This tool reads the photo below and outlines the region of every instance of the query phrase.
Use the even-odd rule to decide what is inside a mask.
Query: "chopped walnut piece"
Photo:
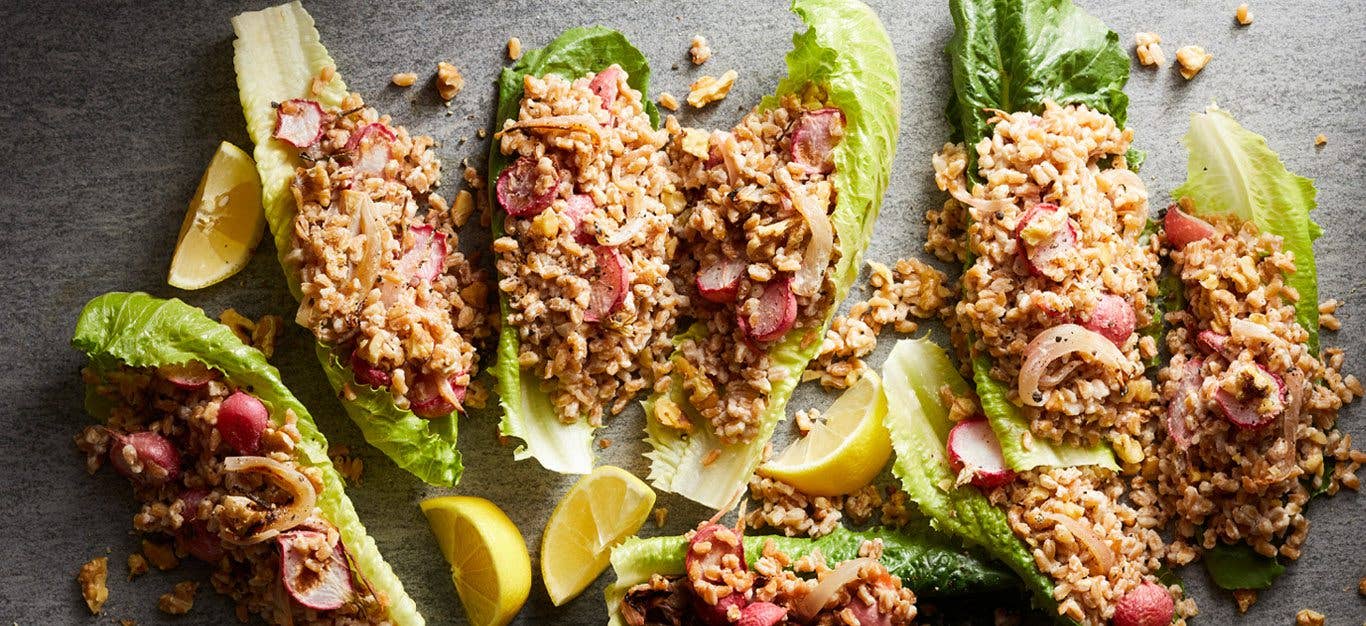
[[[1214,57],[1202,47],[1197,45],[1188,45],[1177,50],[1176,57],[1181,75],[1188,80],[1193,79]]]
[[[520,39],[516,37],[510,37],[507,42],[507,55],[509,59],[515,61],[521,58],[522,54],[522,45]]]
[[[1258,598],[1258,591],[1250,589],[1240,589],[1232,591],[1238,608],[1240,613],[1246,613],[1256,602]]]
[[[1366,575],[1359,580],[1358,589],[1359,594],[1366,597]]]
[[[162,571],[166,571],[174,568],[178,566],[179,562],[172,547],[166,544],[160,544],[144,539],[141,543],[141,549],[143,554],[150,563]]]
[[[658,97],[658,104],[669,111],[677,111],[680,105],[676,97],[668,92],[663,92]]]
[[[251,345],[256,348],[268,359],[272,357],[279,336],[283,328],[283,321],[281,317],[276,315],[266,315],[257,321],[251,339]]]
[[[1162,67],[1166,61],[1165,54],[1160,46],[1161,38],[1157,33],[1149,32],[1140,32],[1135,35],[1136,44],[1135,53],[1141,65]]]
[[[130,581],[145,573],[149,570],[149,565],[145,557],[141,553],[135,552],[128,556],[127,560],[128,576]]]
[[[1296,615],[1296,626],[1323,626],[1325,622],[1325,617],[1322,613],[1306,608],[1300,610]]]
[[[221,312],[219,318],[220,323],[226,326],[244,343],[250,344],[252,335],[255,328],[255,322],[244,316],[233,308],[228,308]]]
[[[1253,21],[1253,16],[1250,12],[1249,5],[1246,3],[1242,3],[1237,7],[1235,15],[1238,23],[1244,26],[1250,25]]]
[[[339,474],[350,484],[360,484],[364,467],[363,460],[352,456],[348,446],[341,444],[330,446],[328,455]]]
[[[92,614],[100,614],[103,604],[108,600],[109,592],[106,584],[107,578],[107,557],[97,557],[82,565],[77,576],[83,598]]]
[[[711,103],[724,99],[732,88],[739,74],[734,70],[727,70],[721,77],[703,76],[691,84],[687,100],[688,104],[695,108],[702,108]]]
[[[455,66],[443,61],[438,63],[437,67],[436,86],[439,94],[442,100],[449,102],[463,89],[465,82],[460,72]]]
[[[691,432],[692,424],[675,401],[664,395],[656,401],[654,409],[656,419],[665,427],[685,432]]]
[[[469,191],[461,189],[457,194],[451,216],[452,223],[457,228],[463,227],[468,221],[474,210],[474,197]]]
[[[701,35],[697,35],[692,38],[689,54],[694,65],[700,65],[704,63],[712,57],[713,52],[705,37]]]
[[[1315,146],[1324,146],[1327,142],[1327,138],[1325,134],[1321,133],[1315,136]]]
[[[396,73],[392,75],[391,80],[392,84],[397,87],[404,88],[410,87],[416,83],[417,79],[417,74],[412,72],[405,72],[401,73]]]
[[[176,583],[171,592],[161,595],[158,601],[158,607],[162,612],[172,615],[183,615],[187,613],[193,608],[195,597],[199,583],[191,581]]]

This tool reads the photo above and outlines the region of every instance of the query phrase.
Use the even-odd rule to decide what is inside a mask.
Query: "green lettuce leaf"
[[[1245,544],[1232,545],[1221,543],[1214,548],[1205,552],[1202,561],[1213,582],[1224,590],[1251,589],[1269,589],[1275,579],[1285,571],[1285,567],[1278,562],[1276,558],[1263,556]]]
[[[286,389],[277,371],[259,351],[242,343],[231,330],[206,316],[203,311],[176,299],[162,300],[143,293],[108,293],[90,301],[80,315],[72,342],[75,348],[87,354],[95,368],[106,372],[124,364],[133,367],[156,367],[197,361],[219,371],[235,386],[249,389],[267,406],[274,421],[280,423],[287,410],[295,413],[301,441],[296,450],[296,462],[318,468],[324,482],[316,503],[324,516],[338,527],[349,554],[366,581],[390,601],[389,616],[395,623],[417,625],[424,623],[415,606],[369,536],[344,491],[344,484],[327,455],[328,445],[305,407]]]
[[[585,474],[591,471],[595,459],[592,447],[594,427],[582,419],[567,425],[559,419],[549,397],[533,377],[524,384],[518,359],[519,341],[516,327],[505,323],[500,330],[497,363],[492,367],[504,413],[500,426],[501,434],[522,440],[523,445],[515,451],[515,459],[535,458],[546,469],[562,473]],[[512,66],[503,70],[499,79],[499,99],[494,131],[500,130],[506,120],[517,120],[526,76],[542,77],[553,73],[572,80],[617,64],[627,72],[629,85],[642,93],[646,112],[654,125],[658,127],[658,112],[648,93],[650,71],[647,60],[620,32],[597,26],[568,29],[545,47],[527,52]],[[510,163],[496,140],[491,142],[487,186],[493,202],[498,177]],[[492,227],[495,240],[503,235],[504,211],[495,209]],[[505,321],[510,313],[506,296],[500,292],[500,310]]]
[[[1026,471],[1040,466],[1057,467],[1096,465],[1115,470],[1119,469],[1111,450],[1105,443],[1099,443],[1087,448],[1051,442],[1042,438],[1030,437],[1029,447],[1025,447],[1025,434],[1030,431],[1029,423],[1016,406],[1009,401],[1006,386],[989,375],[991,366],[986,356],[977,356],[972,363],[977,392],[982,408],[999,440],[1004,458],[1010,468],[1016,471]]]
[[[347,91],[339,73],[313,93],[313,81],[324,67],[335,67],[310,16],[297,1],[263,10],[240,14],[231,20],[237,38],[234,44],[234,60],[241,103],[249,133],[255,145],[253,154],[262,183],[263,205],[289,288],[296,298],[301,296],[297,266],[288,259],[297,208],[290,188],[298,163],[297,150],[272,137],[277,116],[273,104],[298,97],[319,101],[325,109],[339,107]],[[367,441],[404,469],[428,483],[450,487],[458,482],[464,468],[456,444],[456,415],[429,421],[395,405],[392,394],[355,382],[352,370],[341,363],[331,349],[319,343],[317,351],[323,369],[351,419],[358,425]]]
[[[744,540],[747,561],[752,565],[760,558],[765,542],[772,541],[777,549],[796,559],[819,550],[829,564],[858,558],[858,550],[864,540],[882,539],[884,547],[882,563],[920,597],[940,598],[966,594],[1001,591],[1017,588],[1020,582],[1013,574],[996,563],[980,557],[973,551],[965,551],[960,543],[935,532],[922,521],[900,529],[875,528],[864,531],[853,531],[840,527],[830,534],[818,539],[772,536],[747,536]],[[621,625],[618,606],[631,586],[648,581],[653,574],[683,575],[687,541],[681,536],[645,538],[631,538],[612,551],[611,562],[617,579],[605,590],[610,625]]]
[[[1316,191],[1312,180],[1290,172],[1263,137],[1242,127],[1225,111],[1212,106],[1202,113],[1192,114],[1190,129],[1183,139],[1189,151],[1186,181],[1172,192],[1173,198],[1190,197],[1197,215],[1233,215],[1283,239],[1284,249],[1294,255],[1296,270],[1286,281],[1298,291],[1297,320],[1310,334],[1310,348],[1317,353],[1319,328],[1317,282],[1313,243],[1323,232],[1310,216],[1316,205]]]
[[[775,93],[763,99],[761,109],[776,107],[783,96],[803,93],[811,84],[824,88],[829,102],[843,112],[846,122],[845,137],[834,149],[835,171],[832,179],[839,198],[832,217],[842,255],[833,271],[834,303],[842,302],[856,278],[890,175],[900,124],[900,83],[895,54],[880,20],[870,8],[856,0],[795,0],[791,7],[808,29],[793,36],[794,48],[786,57],[788,72]],[[760,461],[762,450],[785,413],[786,405],[807,364],[820,348],[820,341],[837,308],[833,305],[819,325],[791,332],[768,350],[773,365],[787,375],[773,384],[767,408],[759,419],[759,433],[748,443],[725,446],[711,433],[705,421],[697,421],[690,436],[657,424],[652,410],[654,399],[647,401],[647,442],[652,446],[650,478],[655,487],[679,494],[710,507],[720,508],[737,494]],[[710,465],[701,462],[714,449],[722,452]],[[687,332],[706,332],[696,326]]]
[[[947,437],[952,424],[938,394],[940,388],[946,385],[959,395],[971,389],[946,353],[927,338],[914,340],[901,340],[895,345],[883,367],[883,388],[888,404],[886,422],[896,456],[892,471],[910,497],[937,530],[957,536],[970,545],[977,546],[1005,564],[1021,578],[1034,597],[1035,605],[1056,617],[1052,580],[1037,569],[1030,551],[1012,532],[1005,515],[973,486],[955,486],[956,475],[950,468],[946,453]]]

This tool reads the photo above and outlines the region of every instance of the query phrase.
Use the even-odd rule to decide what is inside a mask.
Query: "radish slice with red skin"
[[[1196,337],[1196,344],[1200,349],[1208,354],[1224,355],[1229,337],[1225,335],[1208,330],[1201,330]]]
[[[1116,603],[1112,622],[1113,626],[1168,626],[1172,622],[1174,614],[1174,601],[1166,587],[1152,582],[1145,582],[1131,590]]]
[[[446,380],[437,380],[429,374],[419,375],[410,387],[408,397],[413,413],[426,419],[433,419],[447,416],[460,408],[457,404],[453,404],[446,396],[440,386],[445,385],[449,390],[451,395],[458,401],[462,401],[465,393],[465,386],[457,385],[452,382],[459,374]]]
[[[793,125],[792,137],[789,149],[790,160],[801,165],[810,172],[828,173],[834,170],[833,150],[843,136],[844,119],[841,111],[833,107],[804,112]]]
[[[788,610],[770,602],[761,601],[748,604],[742,610],[737,626],[774,626],[782,622],[786,618]],[[864,626],[869,626],[875,622],[859,621]]]
[[[1172,204],[1167,210],[1163,219],[1164,230],[1168,243],[1175,249],[1182,249],[1191,242],[1214,237],[1217,231],[1211,224],[1206,221],[1183,212],[1177,204]]]
[[[157,368],[159,374],[178,388],[188,390],[196,390],[201,389],[220,376],[216,371],[197,361],[189,361],[183,364],[164,365]]]
[[[617,249],[604,246],[594,246],[593,250],[597,261],[597,275],[592,278],[588,305],[584,313],[584,321],[592,323],[606,319],[624,302],[630,283],[629,271],[624,258]]]
[[[179,475],[181,459],[179,453],[171,442],[161,435],[150,431],[143,431],[125,434],[109,431],[113,441],[109,451],[110,461],[116,472],[140,485],[157,486],[176,479]],[[131,462],[125,457],[125,449],[131,445],[135,459]],[[134,463],[141,466],[140,471],[135,467]]]
[[[718,145],[713,145],[709,148],[707,160],[704,163],[704,169],[712,169],[720,165],[725,161]]]
[[[261,437],[269,422],[269,412],[259,399],[245,392],[237,391],[232,394],[221,403],[218,410],[216,428],[222,440],[238,453],[245,455],[253,455],[259,450]]]
[[[446,259],[448,253],[447,235],[428,224],[421,224],[408,228],[413,237],[413,245],[401,258],[398,267],[400,275],[407,276],[413,283],[425,283],[436,279],[444,272]]]
[[[851,611],[861,626],[891,626],[892,622],[892,618],[890,614],[882,613],[877,607],[866,604],[861,598],[855,597],[846,607]]]
[[[342,544],[338,541],[332,548],[330,557],[320,573],[305,566],[306,556],[297,548],[308,545],[313,545],[326,540],[327,534],[311,530],[296,530],[280,534],[277,541],[280,551],[280,575],[286,591],[301,606],[319,611],[334,610],[343,606],[353,595],[351,573]]]
[[[395,134],[385,125],[378,123],[372,123],[364,126],[352,133],[346,145],[346,150],[352,153],[352,166],[357,173],[373,175],[382,173],[391,156],[391,150],[390,143],[396,139]]]
[[[1267,426],[1286,410],[1286,389],[1283,379],[1257,363],[1256,368],[1269,381],[1273,383],[1276,395],[1276,401],[1281,410],[1270,413],[1263,413],[1257,410],[1255,404],[1262,402],[1262,398],[1239,399],[1231,393],[1221,388],[1215,394],[1215,403],[1220,409],[1226,420],[1241,429],[1254,430]]]
[[[273,136],[297,148],[307,148],[317,143],[323,134],[322,124],[324,115],[321,105],[315,101],[300,99],[291,99],[280,103],[277,109],[277,118]]]
[[[1089,319],[1084,325],[1084,327],[1100,334],[1119,346],[1123,346],[1128,339],[1133,333],[1136,326],[1136,315],[1132,306],[1123,297],[1113,294],[1106,293],[1099,297]]]
[[[699,269],[695,279],[695,285],[702,298],[715,303],[726,303],[734,301],[746,268],[746,263],[739,259],[724,258]]]
[[[601,98],[603,109],[610,110],[617,97],[619,90],[619,78],[623,72],[619,67],[613,66],[607,68],[596,74],[589,84],[590,90]]]
[[[1191,414],[1192,407],[1197,417],[1203,413],[1203,404],[1200,398],[1202,361],[1198,358],[1186,361],[1178,386],[1176,395],[1169,402],[1166,422],[1168,434],[1179,450],[1186,450],[1190,443],[1190,430],[1187,425],[1186,417]]]
[[[179,499],[183,502],[182,515],[185,521],[179,530],[178,537],[185,549],[193,556],[207,563],[216,563],[225,553],[219,538],[207,530],[207,520],[200,517],[199,513],[200,503],[209,496],[209,490],[201,488],[195,488],[182,492]]]
[[[739,566],[742,571],[748,570],[744,558],[742,538],[741,534],[720,524],[710,522],[700,527],[689,540],[689,547],[685,557],[685,570],[690,578],[699,579],[703,578],[703,570],[710,566],[723,567],[722,561],[725,555],[732,554],[739,560]],[[729,545],[714,536],[723,530],[731,532],[735,537],[735,545]],[[710,544],[710,549],[704,553],[700,553],[692,548],[701,543]]]
[[[1029,223],[1046,215],[1061,210],[1056,205],[1048,203],[1037,203],[1028,208],[1017,224],[1015,234],[1021,255],[1032,274],[1058,280],[1060,276],[1049,275],[1054,262],[1071,254],[1076,250],[1078,238],[1076,229],[1070,217],[1065,221],[1065,228],[1060,228],[1047,239],[1036,245],[1027,244],[1022,233]]]
[[[947,450],[951,467],[957,472],[962,472],[966,467],[970,473],[969,482],[975,486],[985,489],[1001,486],[1014,479],[1015,473],[1009,469],[1004,459],[1000,444],[988,421],[983,418],[975,418],[959,422],[951,429],[947,441]]]
[[[749,336],[760,342],[768,342],[782,338],[794,325],[798,307],[795,294],[790,290],[790,278],[770,280],[765,286],[759,298],[757,310],[746,320]]]
[[[735,606],[742,612],[747,606],[747,601],[743,593],[735,591],[719,599],[715,605],[709,604],[698,596],[694,595],[693,608],[698,619],[706,626],[726,626],[730,625],[729,616],[730,607]]]
[[[519,158],[499,175],[496,184],[496,195],[499,203],[508,215],[514,217],[533,217],[543,211],[552,203],[559,187],[558,181],[545,192],[540,194],[535,191],[538,175],[536,160],[527,155]]]
[[[1039,390],[1040,381],[1047,368],[1055,361],[1078,351],[1105,365],[1123,371],[1130,364],[1124,354],[1106,337],[1076,324],[1063,324],[1048,329],[1036,336],[1026,347],[1024,353],[1025,358],[1020,371],[1017,388],[1021,402],[1027,406],[1042,406],[1042,397]]]
[[[375,388],[387,388],[391,383],[391,377],[388,371],[365,360],[358,350],[351,353],[350,364],[355,378],[358,383]]]
[[[590,195],[582,194],[574,194],[566,198],[564,207],[560,214],[571,222],[570,230],[576,233],[576,239],[582,239],[588,236],[583,227],[585,218],[596,209],[596,204]]]

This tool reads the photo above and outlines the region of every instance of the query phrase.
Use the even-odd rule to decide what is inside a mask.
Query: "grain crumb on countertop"
[[[149,570],[149,565],[142,553],[134,552],[127,557],[128,577],[130,581],[145,573]]]
[[[1257,602],[1258,594],[1257,590],[1247,589],[1240,589],[1232,591],[1239,611],[1244,614]]]
[[[176,584],[171,591],[161,596],[158,601],[158,607],[162,612],[172,615],[183,615],[189,612],[193,607],[199,583],[191,581],[185,581]]]
[[[418,74],[411,72],[394,73],[391,78],[391,81],[394,86],[403,88],[410,87],[416,83]]]
[[[338,444],[330,447],[328,451],[328,455],[338,473],[345,479],[348,484],[359,484],[363,474],[364,465],[362,459],[352,456],[348,446],[344,444]]]
[[[599,448],[603,449],[607,449],[612,445],[613,441],[611,438],[601,438],[598,442]]]
[[[1249,5],[1246,3],[1242,3],[1237,7],[1235,16],[1238,23],[1243,26],[1250,25],[1253,21],[1253,16],[1250,12]]]
[[[711,103],[719,101],[725,98],[733,86],[739,74],[734,70],[728,70],[720,77],[704,76],[691,84],[687,100],[688,104],[696,108],[701,108]]]
[[[1323,614],[1308,608],[1303,608],[1296,615],[1296,626],[1323,626],[1325,623],[1325,617]]]
[[[1358,587],[1358,593],[1363,596],[1366,596],[1366,576],[1364,576],[1359,580]]]
[[[179,565],[179,561],[170,545],[156,543],[146,539],[141,540],[141,549],[142,553],[149,562],[159,570],[164,571],[173,569]]]
[[[1188,80],[1192,79],[1212,60],[1213,55],[1200,46],[1196,45],[1188,45],[1177,50],[1176,57],[1181,75]]]
[[[108,600],[109,592],[106,584],[107,578],[107,557],[97,557],[82,565],[77,576],[83,598],[92,614],[99,614],[103,605]]]
[[[692,38],[689,54],[694,65],[700,65],[704,63],[712,57],[713,51],[709,45],[705,37],[701,35],[697,35]]]
[[[507,42],[507,55],[509,59],[515,61],[521,58],[522,54],[522,44],[519,38],[515,37],[510,37]]]
[[[668,110],[673,111],[677,111],[679,108],[679,102],[675,96],[668,92],[664,92],[659,95],[658,100],[659,105]]]
[[[1140,32],[1135,34],[1135,53],[1141,65],[1161,67],[1166,61],[1165,54],[1160,45],[1161,39],[1159,34],[1151,32]]]
[[[1325,134],[1320,133],[1315,136],[1315,146],[1324,146],[1327,142],[1327,138]]]
[[[656,507],[653,511],[653,518],[655,523],[658,528],[664,527],[667,521],[668,513],[668,509],[664,507]],[[1366,585],[1366,579],[1363,579],[1363,584]]]
[[[436,86],[441,99],[448,102],[454,98],[463,89],[465,82],[461,74],[457,68],[449,63],[443,61],[438,63],[437,67]]]

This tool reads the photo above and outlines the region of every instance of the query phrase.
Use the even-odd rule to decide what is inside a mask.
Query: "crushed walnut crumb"
[[[675,96],[668,92],[663,92],[658,97],[657,101],[660,106],[670,111],[678,111],[680,104]]]
[[[254,321],[232,308],[227,308],[220,315],[219,320],[226,326],[244,343],[257,349],[268,359],[273,356],[274,350],[283,328],[283,321],[281,317],[276,315],[265,315]]]
[[[1257,590],[1247,589],[1239,589],[1233,591],[1233,593],[1237,607],[1240,613],[1244,614],[1257,602],[1258,594]]]
[[[653,510],[652,514],[654,522],[658,528],[663,528],[667,522],[668,514],[668,509],[664,507],[657,507]],[[1366,586],[1366,579],[1363,579],[1363,585]]]
[[[171,591],[161,596],[158,601],[158,607],[162,612],[172,615],[183,615],[188,613],[193,607],[199,583],[191,581],[185,581],[176,584]]]
[[[157,543],[144,538],[141,542],[141,549],[142,553],[149,562],[159,570],[166,571],[173,569],[179,565],[179,561],[175,554],[174,550],[170,545]]]
[[[1213,55],[1207,52],[1203,47],[1196,45],[1188,45],[1177,50],[1176,57],[1181,75],[1188,80],[1192,79],[1213,59]]]
[[[1366,576],[1364,576],[1359,580],[1358,589],[1358,593],[1363,596],[1366,596]]]
[[[1166,60],[1165,54],[1160,45],[1161,41],[1160,35],[1152,32],[1140,32],[1135,35],[1136,46],[1134,51],[1141,65],[1160,67],[1165,64]]]
[[[1250,12],[1249,5],[1246,3],[1242,3],[1237,7],[1235,15],[1237,22],[1241,25],[1245,26],[1250,25],[1253,21],[1253,16]]]
[[[519,38],[515,37],[510,37],[507,41],[507,55],[509,59],[515,61],[521,58],[523,52],[522,48],[522,44]]]
[[[442,100],[449,102],[463,89],[465,82],[461,74],[457,68],[449,63],[442,61],[437,64],[436,87]]]
[[[417,80],[417,74],[412,72],[404,72],[400,73],[396,73],[391,76],[391,82],[395,87],[405,88],[413,86]]]
[[[128,576],[129,581],[133,580],[149,571],[149,565],[145,557],[141,553],[135,552],[128,556],[127,560]]]
[[[712,57],[713,51],[705,37],[701,35],[697,35],[692,38],[689,54],[694,65],[700,65],[704,63]]]
[[[360,484],[363,473],[364,465],[362,458],[352,456],[348,446],[343,444],[329,446],[328,455],[335,468],[348,484]]]
[[[466,224],[473,213],[474,209],[474,199],[472,194],[467,190],[462,189],[457,194],[453,208],[451,212],[452,223],[458,228],[462,227]]]
[[[1327,138],[1325,134],[1320,133],[1315,136],[1315,146],[1324,146],[1327,142]]]
[[[688,104],[695,108],[702,108],[709,104],[725,99],[739,75],[735,70],[728,70],[719,77],[703,76],[691,84],[687,100]]]
[[[1325,617],[1322,613],[1306,608],[1300,610],[1296,615],[1296,626],[1323,626],[1325,623]]]
[[[794,416],[794,422],[801,436],[804,437],[822,421],[822,413],[819,409],[811,408],[812,409],[799,410]]]
[[[85,603],[92,614],[99,614],[109,595],[107,584],[107,557],[97,557],[82,565],[77,577]]]

